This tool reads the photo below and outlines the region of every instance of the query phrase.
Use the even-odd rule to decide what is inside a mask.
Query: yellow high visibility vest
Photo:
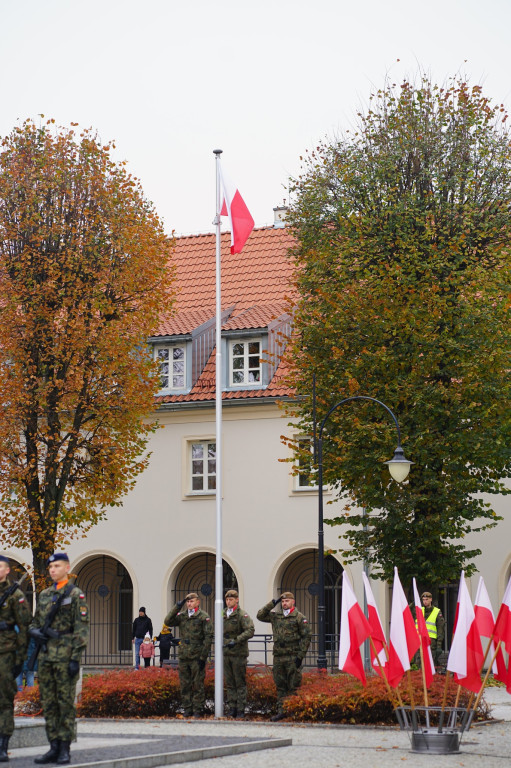
[[[433,607],[433,608],[427,619],[425,620],[429,636],[432,640],[437,638],[437,631],[436,620],[441,610],[437,607]],[[425,609],[426,608],[422,607],[422,612],[425,616]]]

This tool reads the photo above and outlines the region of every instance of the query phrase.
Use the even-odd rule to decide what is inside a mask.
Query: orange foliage
[[[28,120],[3,140],[0,158],[0,333],[0,493],[2,500],[0,519],[5,544],[23,547],[31,544],[36,575],[42,578],[47,555],[79,532],[84,533],[103,516],[107,506],[118,504],[148,462],[142,456],[152,424],[143,421],[151,411],[158,384],[154,365],[145,342],[157,326],[159,315],[171,307],[173,270],[168,265],[172,245],[151,205],[144,197],[139,183],[128,173],[124,163],[114,163],[110,156],[113,145],[104,146],[90,129],[79,134],[52,126],[53,120],[38,128]]]

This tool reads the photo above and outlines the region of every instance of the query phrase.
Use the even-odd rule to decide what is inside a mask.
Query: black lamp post
[[[357,400],[364,400],[378,403],[389,413],[395,424],[398,436],[398,442],[393,458],[389,461],[385,462],[388,466],[391,476],[399,483],[404,481],[408,475],[412,463],[405,458],[401,443],[401,437],[399,425],[396,416],[387,405],[373,397],[359,395],[344,399],[332,406],[320,424],[317,441],[315,441],[317,449],[318,479],[318,499],[319,505],[318,513],[318,568],[319,588],[318,611],[318,652],[317,665],[318,669],[327,669],[325,626],[325,588],[324,565],[324,541],[323,518],[323,474],[322,437],[324,426],[330,415],[338,408],[346,403]]]

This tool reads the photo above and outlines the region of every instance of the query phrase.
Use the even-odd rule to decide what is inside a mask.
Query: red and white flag
[[[482,575],[479,582],[474,605],[475,616],[479,634],[490,639],[493,636],[495,624],[495,618],[489,596]],[[499,648],[494,662],[492,668],[495,678],[506,683],[507,671],[502,648]],[[491,660],[495,653],[495,643],[492,639],[488,653]]]
[[[454,679],[461,686],[473,692],[478,693],[481,686],[480,674],[484,656],[478,629],[475,617],[475,613],[462,571],[459,588],[456,625],[447,664],[447,669],[454,673]]]
[[[426,688],[431,685],[435,671],[434,663],[431,650],[431,642],[422,608],[420,599],[416,584],[415,578],[413,578],[413,584],[415,608],[418,633],[419,633],[422,650],[423,667],[425,676]]]
[[[357,601],[351,585],[345,571],[343,571],[343,578],[340,635],[339,662],[339,669],[356,677],[366,686],[366,678],[359,646],[371,635],[371,628],[362,610]]]
[[[221,204],[220,216],[228,216],[231,233],[231,254],[241,253],[241,252],[248,238],[254,227],[254,221],[245,203],[238,190],[226,176],[219,164],[222,203]]]
[[[368,621],[371,628],[371,636],[380,664],[372,651],[371,656],[371,663],[376,672],[381,675],[381,667],[385,668],[387,661],[387,657],[385,648],[386,644],[385,636],[377,607],[368,576],[363,572],[363,579],[366,597],[368,612]]]
[[[502,604],[500,607],[496,622],[495,623],[494,634],[496,642],[501,641],[509,655],[506,683],[506,691],[511,694],[511,578],[510,578],[505,592]]]
[[[389,660],[387,670],[388,683],[394,688],[398,686],[405,672],[410,669],[410,662],[420,646],[420,639],[398,575],[398,569],[395,567],[392,603],[389,650]]]

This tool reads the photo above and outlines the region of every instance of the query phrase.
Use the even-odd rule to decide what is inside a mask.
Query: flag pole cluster
[[[404,675],[410,670],[413,657],[420,651],[423,673],[425,702],[427,698],[426,689],[430,687],[436,672],[431,651],[431,643],[415,580],[413,580],[414,604],[414,616],[408,603],[395,567],[389,639],[388,644],[368,577],[364,572],[363,579],[367,605],[367,618],[357,601],[352,587],[345,570],[343,574],[339,661],[339,669],[356,677],[366,686],[366,678],[360,647],[368,639],[371,645],[371,666],[391,688],[397,689]],[[481,674],[486,658],[490,656],[495,678],[505,683],[507,691],[511,694],[511,661],[505,662],[502,647],[511,655],[511,577],[509,581],[496,621],[484,582],[481,576],[474,609],[462,571],[460,582],[454,631],[447,667],[458,684],[472,692],[481,694],[487,678],[481,683]],[[482,649],[481,636],[490,638],[485,655]]]

